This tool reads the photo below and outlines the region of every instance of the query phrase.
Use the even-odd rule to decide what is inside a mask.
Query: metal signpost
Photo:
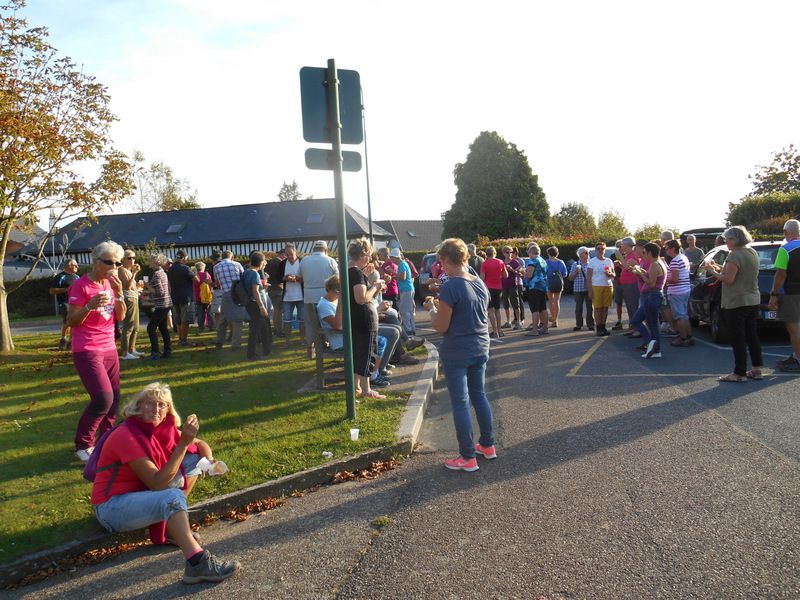
[[[360,144],[363,139],[360,80],[358,73],[354,71],[337,71],[334,59],[329,59],[327,69],[303,67],[300,72],[304,140],[314,143],[331,143],[332,151],[311,149],[306,151],[306,163],[309,168],[327,168],[333,170],[336,205],[337,241],[341,289],[340,300],[342,304],[347,412],[347,419],[354,419],[356,415],[351,323],[351,312],[349,288],[346,226],[342,177],[344,170],[360,170],[360,154],[353,152],[342,153],[342,143]]]

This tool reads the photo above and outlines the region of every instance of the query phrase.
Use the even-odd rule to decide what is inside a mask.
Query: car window
[[[713,250],[706,255],[701,263],[698,267],[696,273],[696,277],[707,277],[708,273],[707,264],[713,259],[714,262],[719,265],[723,265],[729,253],[727,249],[722,248]]]
[[[757,247],[753,249],[758,253],[759,261],[759,269],[773,269],[779,246],[766,246],[764,247]]]

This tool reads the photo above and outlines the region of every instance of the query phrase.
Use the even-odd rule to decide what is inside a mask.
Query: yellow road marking
[[[577,375],[577,373],[580,369],[588,360],[599,347],[606,341],[607,337],[603,337],[595,342],[591,348],[581,357],[573,368],[567,373],[566,377],[572,377]]]

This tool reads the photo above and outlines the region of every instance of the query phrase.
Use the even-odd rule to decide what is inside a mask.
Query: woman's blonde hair
[[[469,256],[469,252],[467,246],[464,241],[458,238],[449,238],[442,243],[437,253],[440,258],[449,260],[452,264],[458,264],[462,265],[467,263]]]
[[[351,241],[348,247],[347,251],[349,259],[354,262],[365,256],[371,256],[373,251],[372,247],[366,238],[362,238]]]
[[[170,388],[168,384],[160,382],[154,382],[146,386],[139,392],[135,394],[122,410],[123,419],[132,416],[140,416],[142,413],[141,403],[146,400],[152,399],[158,401],[166,402],[168,406],[168,411],[174,418],[176,427],[180,427],[181,423],[181,418],[175,408]]]
[[[154,254],[149,256],[148,263],[151,267],[154,265],[157,267],[162,267],[167,264],[168,260],[166,256],[161,253],[157,253],[159,254]]]

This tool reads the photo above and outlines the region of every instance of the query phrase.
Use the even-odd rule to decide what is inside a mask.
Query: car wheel
[[[711,333],[713,342],[719,344],[726,344],[730,342],[730,335],[726,325],[724,324],[720,307],[718,306],[713,306],[711,310],[710,320],[711,326]]]

